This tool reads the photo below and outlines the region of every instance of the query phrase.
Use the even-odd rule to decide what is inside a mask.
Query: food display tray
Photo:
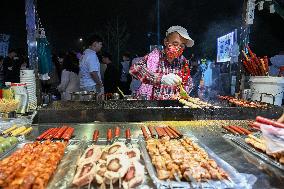
[[[157,188],[179,188],[183,189],[192,188],[216,188],[220,189],[231,188],[251,188],[255,181],[256,181],[256,177],[253,175],[240,173],[231,166],[226,162],[220,158],[213,152],[207,147],[201,143],[193,136],[194,143],[195,142],[208,153],[209,157],[215,160],[218,165],[229,175],[229,180],[220,181],[212,180],[208,180],[207,182],[201,181],[203,182],[197,182],[195,181],[191,182],[181,181],[181,182],[170,180],[160,180],[157,176],[156,170],[151,161],[151,159],[146,148],[146,143],[143,137],[139,137],[139,144],[146,167],[148,172],[150,176]]]
[[[50,181],[47,187],[47,189],[54,189],[52,188],[63,189],[68,188],[72,189],[76,189],[79,187],[73,186],[72,187],[72,182],[76,172],[77,164],[76,166],[77,161],[81,156],[87,148],[93,144],[102,146],[107,146],[107,139],[105,138],[99,138],[97,142],[95,144],[93,141],[87,140],[86,139],[85,144],[80,144],[80,140],[74,139],[70,141],[69,146],[66,150],[65,155],[58,166],[56,171],[53,177]],[[137,189],[154,186],[152,180],[146,175],[143,183],[136,187]],[[79,188],[82,189],[94,189],[99,188],[99,186],[93,182],[89,186],[87,185]],[[139,148],[138,139],[132,138],[130,143],[128,144],[133,147]],[[126,139],[120,138],[116,141],[121,142],[126,142]],[[119,187],[117,183],[113,185],[113,189],[118,189]],[[144,161],[141,156],[140,164],[145,165]],[[109,185],[106,185],[106,188],[109,188]],[[81,151],[77,151],[78,147]]]
[[[222,137],[224,138],[228,141],[230,142],[230,141],[238,147],[254,155],[268,163],[282,170],[284,170],[284,165],[279,162],[270,156],[256,149],[252,146],[248,144],[245,142],[245,138],[240,136],[236,136],[231,134],[226,134]]]

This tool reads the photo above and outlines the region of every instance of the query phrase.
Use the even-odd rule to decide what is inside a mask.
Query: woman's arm
[[[277,122],[284,123],[284,112],[281,117],[277,120]]]

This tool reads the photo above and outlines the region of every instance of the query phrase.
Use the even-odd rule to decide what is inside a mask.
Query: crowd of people
[[[132,57],[129,52],[124,52],[119,63],[114,62],[112,55],[108,52],[102,51],[103,41],[101,37],[97,35],[90,36],[87,41],[86,48],[82,53],[73,51],[69,51],[65,53],[54,54],[52,58],[53,68],[49,74],[50,80],[41,81],[42,91],[46,94],[53,94],[55,99],[70,100],[72,92],[83,91],[92,91],[99,94],[116,93],[121,90],[125,95],[134,95],[139,97],[143,96],[149,100],[152,99],[157,100],[176,99],[179,95],[179,88],[183,87],[191,97],[201,97],[200,91],[204,91],[205,95],[209,97],[215,94],[215,96],[222,91],[227,95],[230,91],[230,86],[221,91],[220,87],[225,86],[219,82],[222,69],[217,67],[216,63],[204,60],[202,64],[193,54],[189,61],[183,56],[183,52],[186,47],[192,47],[195,43],[189,36],[186,29],[180,26],[172,26],[167,31],[165,36],[163,49],[155,49],[148,54],[142,57]],[[7,81],[15,83],[20,82],[19,74],[21,69],[28,69],[28,58],[20,51],[10,50],[7,57],[0,57],[0,83],[3,84]],[[224,69],[229,67],[223,64]]]
[[[28,58],[24,53],[22,49],[10,49],[7,57],[0,56],[0,85],[2,86],[7,82],[19,83],[20,81],[20,70],[23,69],[27,69],[28,65]]]
[[[52,59],[53,65],[53,71],[49,73],[50,79],[46,81],[42,81],[43,93],[52,93],[55,99],[70,100],[72,92],[87,91],[95,92],[99,94],[114,93],[118,92],[118,87],[122,90],[124,94],[128,95],[132,93],[130,87],[132,80],[132,78],[128,72],[132,62],[130,53],[126,52],[122,54],[122,60],[118,65],[114,63],[112,55],[108,52],[102,51],[103,42],[101,37],[97,35],[91,35],[87,41],[87,47],[83,53],[72,51],[65,53],[54,54]],[[136,89],[139,84],[139,82],[136,82]]]

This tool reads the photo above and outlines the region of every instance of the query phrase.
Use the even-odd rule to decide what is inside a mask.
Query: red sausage
[[[40,140],[44,139],[45,136],[51,132],[54,128],[50,128],[44,132],[36,138],[36,140]]]
[[[237,127],[235,126],[227,126],[230,128],[236,131],[237,133],[242,134],[244,135],[245,133]]]
[[[68,128],[64,133],[62,136],[63,139],[66,140],[70,140],[71,136],[72,137],[74,130],[74,128],[70,127],[68,127]]]
[[[282,128],[284,128],[284,124],[280,123],[277,122],[270,119],[259,116],[257,116],[256,119],[256,121],[264,124],[271,125],[275,127]]]
[[[162,128],[171,139],[175,138],[172,134],[168,129],[169,128],[165,127],[163,128]]]
[[[95,130],[93,134],[93,141],[96,142],[97,142],[99,135],[99,130]]]
[[[184,136],[176,129],[170,126],[168,127],[173,131],[180,137]]]
[[[129,139],[127,140],[131,139],[131,135],[130,128],[127,128],[125,132],[125,135],[126,139]]]
[[[112,139],[112,129],[108,128],[107,133],[107,141],[111,141]]]
[[[244,132],[244,133],[248,135],[252,133],[252,132],[242,127],[236,127],[238,128]]]
[[[148,125],[148,130],[149,130],[152,138],[155,138],[156,136],[155,132],[153,127],[149,126]]]
[[[120,135],[120,128],[118,127],[116,127],[114,133],[116,138],[117,136],[117,139]]]
[[[43,138],[47,140],[49,139],[52,139],[54,134],[56,134],[56,132],[57,132],[59,128],[54,128],[53,131],[48,134]]]
[[[146,141],[147,140],[149,139],[149,136],[144,126],[141,127],[141,128],[143,135]]]
[[[158,134],[158,138],[162,138],[164,136],[162,131],[161,131],[159,127],[155,127],[156,133]]]
[[[68,128],[67,126],[64,126],[60,128],[54,136],[53,138],[58,139],[60,139],[64,133]]]
[[[179,138],[179,135],[177,134],[172,130],[168,127],[167,126],[167,130],[175,137],[173,138]]]
[[[226,126],[222,126],[223,128],[230,132],[234,134],[239,134],[234,130],[232,129],[227,126],[226,128]]]

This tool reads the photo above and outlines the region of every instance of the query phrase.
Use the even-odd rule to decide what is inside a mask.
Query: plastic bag
[[[279,153],[284,152],[284,130],[283,128],[273,127],[274,126],[262,124],[261,127],[260,126],[262,132],[266,147],[266,152],[269,154]]]

